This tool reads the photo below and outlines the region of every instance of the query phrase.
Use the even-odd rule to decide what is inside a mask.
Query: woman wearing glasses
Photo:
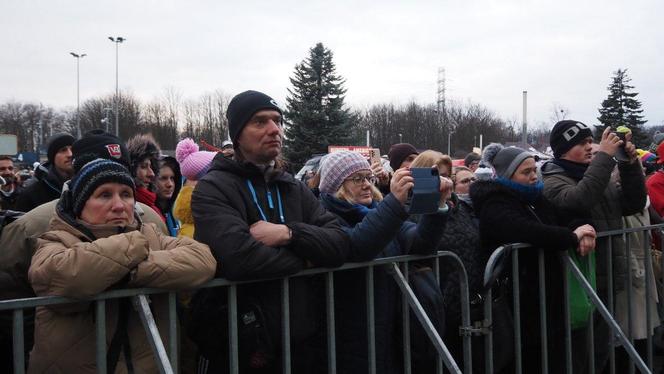
[[[391,193],[384,197],[375,186],[376,179],[367,160],[359,154],[350,152],[340,152],[327,155],[321,164],[320,199],[327,210],[335,214],[351,235],[352,249],[347,262],[367,261],[375,258],[397,256],[411,253],[426,254],[434,253],[435,247],[431,243],[437,243],[444,229],[448,208],[439,209],[440,213],[424,216],[418,225],[407,221],[408,214],[403,207],[414,181],[408,168],[396,170],[390,183]],[[335,274],[335,319],[337,323],[337,373],[366,373],[368,368],[365,269],[357,269]],[[376,361],[376,372],[383,373],[402,372],[400,359],[402,355],[401,336],[398,332],[399,304],[399,291],[394,281],[384,270],[376,268],[374,272]],[[441,196],[447,196],[451,191],[451,181],[441,177]]]

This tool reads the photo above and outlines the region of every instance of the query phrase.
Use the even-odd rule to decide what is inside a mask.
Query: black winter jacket
[[[334,215],[326,211],[307,187],[285,172],[276,170],[265,176],[257,166],[247,163],[241,164],[220,154],[215,157],[208,173],[199,181],[192,195],[192,210],[196,228],[195,239],[209,245],[218,261],[217,274],[230,280],[242,280],[286,276],[302,270],[307,260],[314,266],[334,267],[342,264],[349,248],[349,239]],[[284,221],[292,231],[292,242],[284,248],[274,248],[266,246],[252,237],[248,229],[252,224],[262,219],[247,182],[251,182],[255,191],[257,201],[269,222],[280,223],[278,199],[281,199]],[[268,189],[271,195],[273,210],[267,197]]]
[[[491,253],[482,249],[480,242],[479,221],[475,215],[470,198],[466,200],[459,199],[454,209],[450,212],[443,236],[438,245],[437,251],[450,251],[459,256],[467,273],[469,285],[469,294],[471,301],[482,291],[484,269]],[[461,321],[460,300],[460,287],[458,278],[457,267],[451,260],[443,258],[440,263],[440,271],[441,283],[444,287],[445,306],[447,319],[454,325],[448,324],[448,330],[458,334],[458,327]]]
[[[48,162],[39,166],[35,172],[35,181],[23,190],[16,200],[15,210],[27,212],[38,206],[53,200],[59,199],[61,194],[63,185],[66,180],[57,173],[55,166]]]
[[[326,211],[307,187],[285,172],[273,169],[265,174],[253,164],[239,162],[224,157],[220,152],[214,159],[210,171],[198,183],[192,195],[192,211],[196,228],[195,239],[209,245],[218,262],[217,275],[232,280],[245,280],[287,276],[298,272],[309,265],[331,267],[342,265],[350,247],[348,234],[342,229],[334,215]],[[319,312],[315,306],[316,295],[322,292],[313,278],[297,277],[290,280],[291,341],[294,353],[300,352],[304,342],[318,330],[317,319]],[[281,346],[281,281],[266,281],[238,286],[238,304],[242,303],[249,299],[258,300],[265,315],[265,322],[275,348]],[[292,239],[289,245],[279,248],[269,247],[254,239],[249,230],[252,224],[262,219],[260,209],[264,213],[267,221],[274,223],[285,223],[292,231]],[[255,202],[249,184],[255,189]],[[217,336],[219,340],[228,338],[224,336]],[[204,324],[209,321],[197,321]]]
[[[549,348],[564,347],[563,336],[563,307],[564,303],[563,280],[564,275],[559,252],[578,248],[578,240],[571,228],[560,226],[561,219],[550,203],[542,195],[532,204],[527,203],[513,190],[495,181],[478,181],[470,186],[470,195],[480,222],[480,234],[483,250],[489,254],[501,245],[512,243],[528,243],[535,247],[544,249],[545,263],[547,315],[549,339]],[[519,261],[522,327],[524,347],[532,347],[539,345],[539,309],[538,276],[538,250],[521,249],[519,253]],[[578,220],[574,225],[584,223]],[[509,272],[510,266],[504,268]]]

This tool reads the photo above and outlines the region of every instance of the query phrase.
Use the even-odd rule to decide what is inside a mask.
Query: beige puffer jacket
[[[29,270],[29,279],[37,296],[55,295],[81,299],[89,298],[110,288],[130,276],[127,288],[150,287],[175,290],[199,286],[212,278],[216,268],[216,262],[207,246],[188,238],[175,238],[162,235],[153,224],[143,224],[139,230],[110,236],[92,241],[82,232],[58,216],[51,220],[51,230],[40,237],[38,247]],[[37,308],[35,328],[35,344],[30,356],[29,373],[92,373],[96,372],[94,306],[90,301],[72,304],[47,306]],[[133,366],[136,373],[157,373],[157,367],[143,327],[137,313],[130,307],[127,329]],[[168,313],[167,294],[150,296],[152,310],[164,343],[168,345]],[[118,320],[118,298],[106,301],[106,322],[107,350],[115,333]],[[127,372],[122,353],[115,372]]]

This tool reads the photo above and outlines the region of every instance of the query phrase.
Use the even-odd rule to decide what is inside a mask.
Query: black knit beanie
[[[464,166],[469,167],[470,167],[471,164],[476,161],[478,162],[481,160],[481,156],[478,154],[474,152],[469,152],[464,159]]]
[[[118,183],[130,186],[135,193],[135,183],[128,169],[118,162],[106,159],[98,158],[84,164],[74,176],[69,183],[69,197],[71,200],[71,210],[75,217],[80,217],[82,211],[86,202],[97,188],[106,183]]]
[[[559,159],[565,153],[588,137],[592,137],[592,131],[588,126],[581,122],[573,120],[564,120],[556,123],[553,128],[550,135],[550,145],[554,153],[554,158]]]
[[[70,146],[74,143],[75,139],[71,134],[65,133],[58,133],[51,136],[47,141],[48,146],[47,149],[47,156],[48,160],[52,163],[54,162],[54,158],[57,152],[63,147]]]
[[[85,162],[80,162],[91,158],[82,156],[94,155],[94,158],[100,158],[114,160],[129,168],[130,166],[130,159],[129,152],[123,141],[117,137],[100,129],[96,129],[85,133],[82,138],[77,140],[72,146],[74,172],[78,172]]]
[[[402,163],[409,155],[413,154],[417,155],[419,154],[413,145],[406,143],[399,143],[391,146],[391,147],[388,153],[388,157],[390,161],[391,168],[395,171],[400,167]]]
[[[258,91],[248,90],[237,95],[232,99],[228,106],[226,114],[229,124],[229,131],[232,142],[235,142],[239,136],[243,128],[255,113],[261,110],[268,109],[276,111],[283,114],[276,101],[267,95]]]

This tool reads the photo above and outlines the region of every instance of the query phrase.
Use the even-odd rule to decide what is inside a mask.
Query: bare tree
[[[556,123],[563,120],[570,118],[571,113],[569,109],[558,102],[554,102],[551,107],[551,114],[549,118],[552,127]]]

